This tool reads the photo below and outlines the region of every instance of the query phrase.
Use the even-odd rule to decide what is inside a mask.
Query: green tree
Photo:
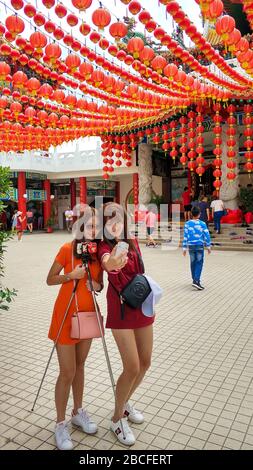
[[[0,167],[0,217],[5,208],[4,202],[2,200],[8,193],[11,187],[10,174],[9,169],[7,168]],[[0,222],[0,278],[4,278],[4,254],[6,251],[6,242],[13,236],[9,232],[3,231]],[[9,310],[9,305],[15,295],[17,291],[15,289],[11,290],[9,288],[3,287],[1,281],[0,286],[0,310]]]

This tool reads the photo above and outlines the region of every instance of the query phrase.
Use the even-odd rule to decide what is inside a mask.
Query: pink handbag
[[[72,316],[71,323],[71,339],[88,339],[97,338],[101,337],[101,333],[98,322],[97,316],[95,311],[93,312],[77,312]],[[104,337],[103,317],[99,312],[99,319],[103,334]]]
[[[83,312],[79,311],[76,292],[75,297],[76,311],[73,315],[71,319],[71,330],[70,335],[72,339],[87,339],[98,338],[104,336],[103,318],[100,312],[98,304],[96,303],[98,313],[97,317],[96,311],[90,312]],[[72,252],[72,271],[74,268],[74,258]],[[99,324],[100,322],[101,328],[100,330]],[[97,322],[99,317],[99,323]],[[102,329],[102,335],[100,334]]]

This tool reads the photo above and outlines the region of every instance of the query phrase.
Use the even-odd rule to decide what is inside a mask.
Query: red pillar
[[[120,204],[120,181],[117,181],[116,184],[116,192],[115,197],[117,205],[118,204]]]
[[[87,204],[87,181],[86,177],[81,177],[79,178],[80,186],[80,204]]]
[[[70,192],[71,206],[72,211],[73,209],[76,205],[76,184],[73,178],[71,178],[70,181]]]
[[[139,203],[139,177],[138,173],[134,173],[133,176],[133,193],[134,205],[138,205]]]
[[[43,212],[44,220],[44,224],[45,226],[47,221],[50,217],[51,213],[51,196],[50,181],[48,180],[44,180],[43,185],[44,185],[44,189],[46,193],[46,199],[47,200],[43,201]]]
[[[22,212],[22,217],[26,216],[26,198],[23,197],[24,194],[26,194],[26,177],[25,172],[19,172],[18,175],[18,210]],[[26,229],[26,219],[22,224],[23,229]]]

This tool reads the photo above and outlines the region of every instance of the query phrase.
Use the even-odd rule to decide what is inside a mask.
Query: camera
[[[93,242],[82,242],[77,244],[77,253],[84,264],[85,264],[90,261],[92,261],[92,255],[97,253],[97,243]]]

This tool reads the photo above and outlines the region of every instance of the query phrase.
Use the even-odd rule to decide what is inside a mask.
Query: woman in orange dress
[[[84,238],[63,245],[57,255],[47,277],[47,285],[53,285],[62,284],[61,288],[55,303],[49,334],[49,338],[55,341],[70,299],[76,280],[79,280],[75,297],[72,302],[56,346],[60,370],[55,389],[55,398],[57,414],[57,421],[55,431],[55,435],[57,447],[62,450],[71,450],[73,446],[69,433],[65,416],[70,390],[72,386],[74,405],[71,422],[87,433],[94,434],[97,430],[97,426],[90,418],[87,413],[82,407],[84,384],[84,364],[89,352],[92,339],[77,340],[70,338],[71,326],[71,317],[77,311],[94,311],[94,305],[92,295],[90,291],[86,273],[77,254],[77,243],[94,240],[95,234],[96,211],[90,207],[87,213],[83,215],[81,230]],[[103,287],[103,280],[101,267],[96,254],[89,263],[92,280],[95,291],[101,291]],[[59,274],[64,268],[64,275]]]

